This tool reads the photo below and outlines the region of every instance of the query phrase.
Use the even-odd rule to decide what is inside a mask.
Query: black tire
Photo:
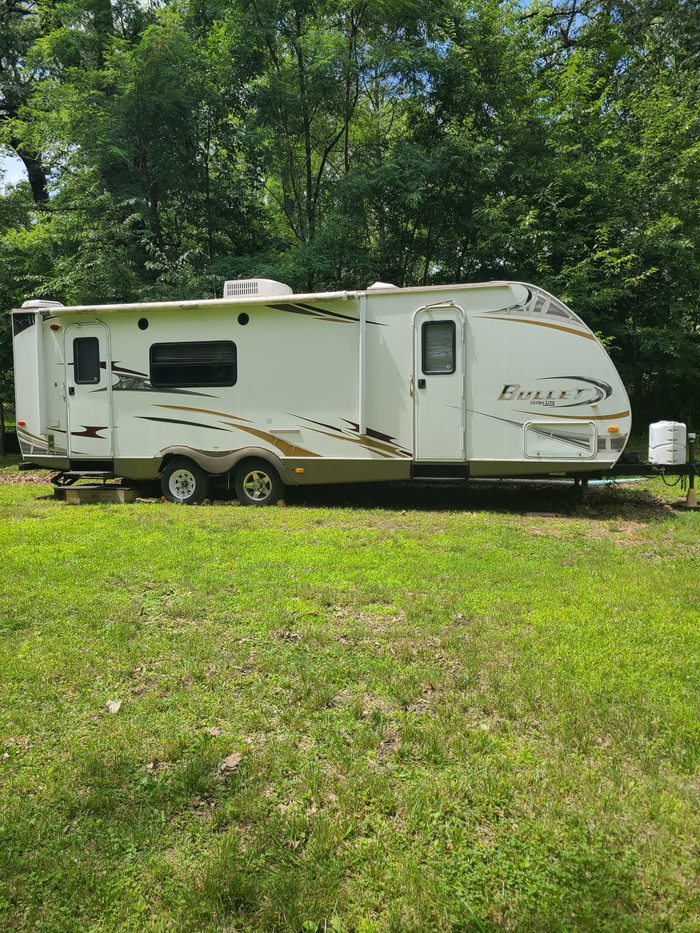
[[[193,461],[179,456],[166,465],[161,474],[161,487],[163,496],[170,501],[182,504],[196,504],[206,499],[209,489],[209,475]]]
[[[267,506],[275,504],[284,494],[284,485],[276,469],[263,459],[252,459],[241,462],[236,469],[234,479],[236,495],[242,506]]]

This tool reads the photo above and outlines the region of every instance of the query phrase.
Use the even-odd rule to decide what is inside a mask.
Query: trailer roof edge
[[[31,309],[26,308],[13,308],[10,313],[26,313],[29,309],[37,312],[48,311],[52,316],[70,314],[93,313],[114,313],[126,311],[189,310],[257,305],[263,306],[273,304],[341,300],[373,296],[382,294],[389,295],[412,293],[425,293],[507,286],[524,283],[503,280],[477,283],[397,288],[352,290],[312,293],[296,293],[284,296],[260,296],[256,297],[240,296],[233,298],[195,299],[183,301],[160,301],[64,306],[47,303],[44,307],[38,306]]]

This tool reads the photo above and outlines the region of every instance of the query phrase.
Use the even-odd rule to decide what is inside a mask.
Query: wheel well
[[[267,464],[274,469],[278,476],[281,478],[280,470],[272,460],[267,458],[254,455],[247,455],[235,463],[231,469],[231,473],[235,474],[240,470],[245,469],[250,463],[262,462]]]
[[[210,475],[223,475],[236,472],[240,464],[252,460],[264,460],[274,467],[278,475],[283,482],[289,482],[291,478],[290,471],[285,462],[268,449],[251,447],[214,455],[210,453],[196,450],[183,446],[175,446],[162,452],[158,470],[159,475],[175,458],[184,458],[193,462]]]
[[[178,455],[174,453],[170,452],[165,455],[162,459],[158,469],[158,473],[161,474],[167,465],[175,459]]]
[[[200,466],[195,458],[179,452],[170,451],[164,455],[160,463],[158,471],[160,476],[169,464],[176,460],[186,460],[197,466]]]

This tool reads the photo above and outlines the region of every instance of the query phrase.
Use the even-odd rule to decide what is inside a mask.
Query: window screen
[[[76,384],[96,384],[100,382],[99,338],[95,337],[74,338],[73,345],[74,373],[74,380]]]
[[[153,387],[233,386],[237,378],[237,364],[236,345],[230,341],[211,342],[169,343],[151,345],[150,351],[150,379]]]
[[[456,336],[456,327],[454,321],[437,321],[433,322],[424,322],[422,326],[422,369],[425,374],[450,374],[455,372]]]

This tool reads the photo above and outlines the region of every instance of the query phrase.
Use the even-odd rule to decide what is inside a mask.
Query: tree
[[[48,200],[48,181],[42,153],[33,143],[23,116],[23,109],[27,103],[38,76],[27,64],[27,58],[34,43],[40,34],[40,27],[38,5],[29,1],[25,3],[8,0],[0,0],[0,148],[5,146],[11,149],[22,161],[26,170],[33,198],[38,204]]]
[[[697,404],[699,262],[698,141],[700,33],[696,0],[532,0],[438,0],[430,5],[384,0],[164,0],[147,4],[136,0],[0,0],[0,143],[23,157],[29,181],[0,197],[0,296],[6,307],[38,294],[67,301],[112,301],[216,294],[224,277],[259,274],[287,281],[298,289],[358,288],[379,277],[403,285],[503,278],[537,281],[566,300],[609,340],[639,416],[691,418]],[[0,343],[6,371],[10,360],[6,335]]]

